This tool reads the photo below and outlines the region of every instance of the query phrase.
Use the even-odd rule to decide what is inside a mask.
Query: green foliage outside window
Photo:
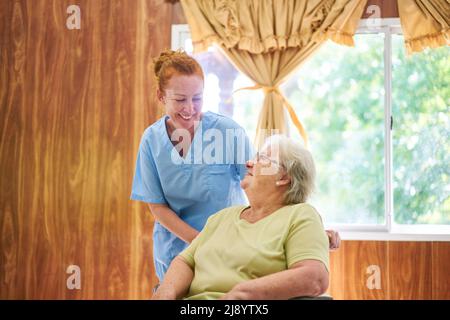
[[[325,44],[299,71],[284,87],[284,91],[296,109],[310,136],[310,145],[316,161],[318,170],[317,189],[313,202],[326,217],[327,222],[347,223],[380,224],[385,222],[384,144],[384,64],[383,59],[384,41],[382,33],[355,36],[356,48],[349,48],[330,43]],[[395,222],[403,224],[450,224],[450,186],[449,182],[450,158],[450,49],[446,47],[405,57],[402,36],[394,36],[392,48],[393,71],[392,102],[394,122],[393,133],[393,181]]]

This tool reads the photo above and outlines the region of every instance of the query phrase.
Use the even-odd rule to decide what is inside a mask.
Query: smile
[[[191,120],[189,119],[193,118],[194,115],[187,115],[179,114],[179,116],[185,120]]]

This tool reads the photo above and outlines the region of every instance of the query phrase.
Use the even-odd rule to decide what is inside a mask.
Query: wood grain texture
[[[342,242],[342,246],[337,250],[330,252],[330,269],[329,276],[330,274],[329,287],[327,293],[337,300],[341,300],[345,299],[344,293],[345,293],[344,281],[345,277],[344,264],[344,257],[346,257],[345,250],[344,242]]]
[[[330,254],[330,284],[328,292],[335,300],[346,299],[440,299],[450,300],[450,249],[450,242],[401,242],[379,241],[343,241],[340,249]],[[368,276],[366,267],[370,265],[379,265],[381,273],[381,290],[369,290],[366,285]]]
[[[173,4],[172,15],[172,24],[187,24],[187,21],[183,11],[183,9],[180,2],[177,2]]]
[[[432,242],[389,242],[389,251],[388,253],[389,265],[390,299],[432,299]]]
[[[433,299],[441,299],[450,300],[450,242],[432,242],[432,262],[433,294]]]
[[[397,1],[387,0],[368,0],[365,9],[364,9],[362,18],[366,18],[373,17],[374,13],[372,10],[367,10],[372,6],[378,6],[381,19],[382,18],[397,18],[399,17]]]
[[[22,1],[0,1],[0,35],[1,47],[0,82],[0,219],[0,299],[145,299],[150,297],[151,289],[156,282],[153,269],[151,231],[153,221],[145,206],[129,200],[135,160],[141,134],[148,125],[155,121],[160,111],[156,110],[151,71],[151,57],[170,45],[170,20],[172,5],[160,0],[116,0],[76,1],[81,9],[81,30],[66,29],[67,8],[72,1],[46,0]],[[81,267],[82,290],[67,290],[66,285],[66,268],[73,263]]]
[[[366,300],[375,299],[389,299],[388,275],[389,273],[387,255],[387,249],[388,243],[381,241],[344,241],[343,248],[345,257],[343,274],[345,275],[343,280],[344,286],[344,299],[362,299]],[[367,282],[373,277],[379,275],[380,287],[370,286]]]

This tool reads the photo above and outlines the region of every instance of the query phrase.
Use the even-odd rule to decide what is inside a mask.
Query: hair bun
[[[159,56],[153,59],[153,67],[155,79],[159,90],[164,91],[167,85],[169,80],[175,73],[179,74],[188,75],[196,74],[200,76],[203,81],[204,77],[203,72],[199,63],[192,57],[187,54],[184,50],[180,49],[175,51],[169,49],[160,53]]]
[[[160,55],[155,59],[154,60],[154,72],[157,77],[158,77],[162,67],[164,63],[165,63],[172,60],[172,59],[178,55],[180,55],[181,51],[176,51],[168,49],[160,53]]]

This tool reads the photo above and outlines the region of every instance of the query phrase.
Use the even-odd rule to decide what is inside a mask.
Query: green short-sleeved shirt
[[[238,283],[286,270],[296,262],[309,259],[321,261],[329,270],[329,242],[319,215],[313,207],[307,204],[298,204],[284,207],[255,223],[250,223],[240,218],[240,213],[247,207],[243,206],[230,207],[220,211],[209,218],[203,230],[185,250],[180,254],[194,270],[194,276],[186,299],[216,299],[228,292]]]

